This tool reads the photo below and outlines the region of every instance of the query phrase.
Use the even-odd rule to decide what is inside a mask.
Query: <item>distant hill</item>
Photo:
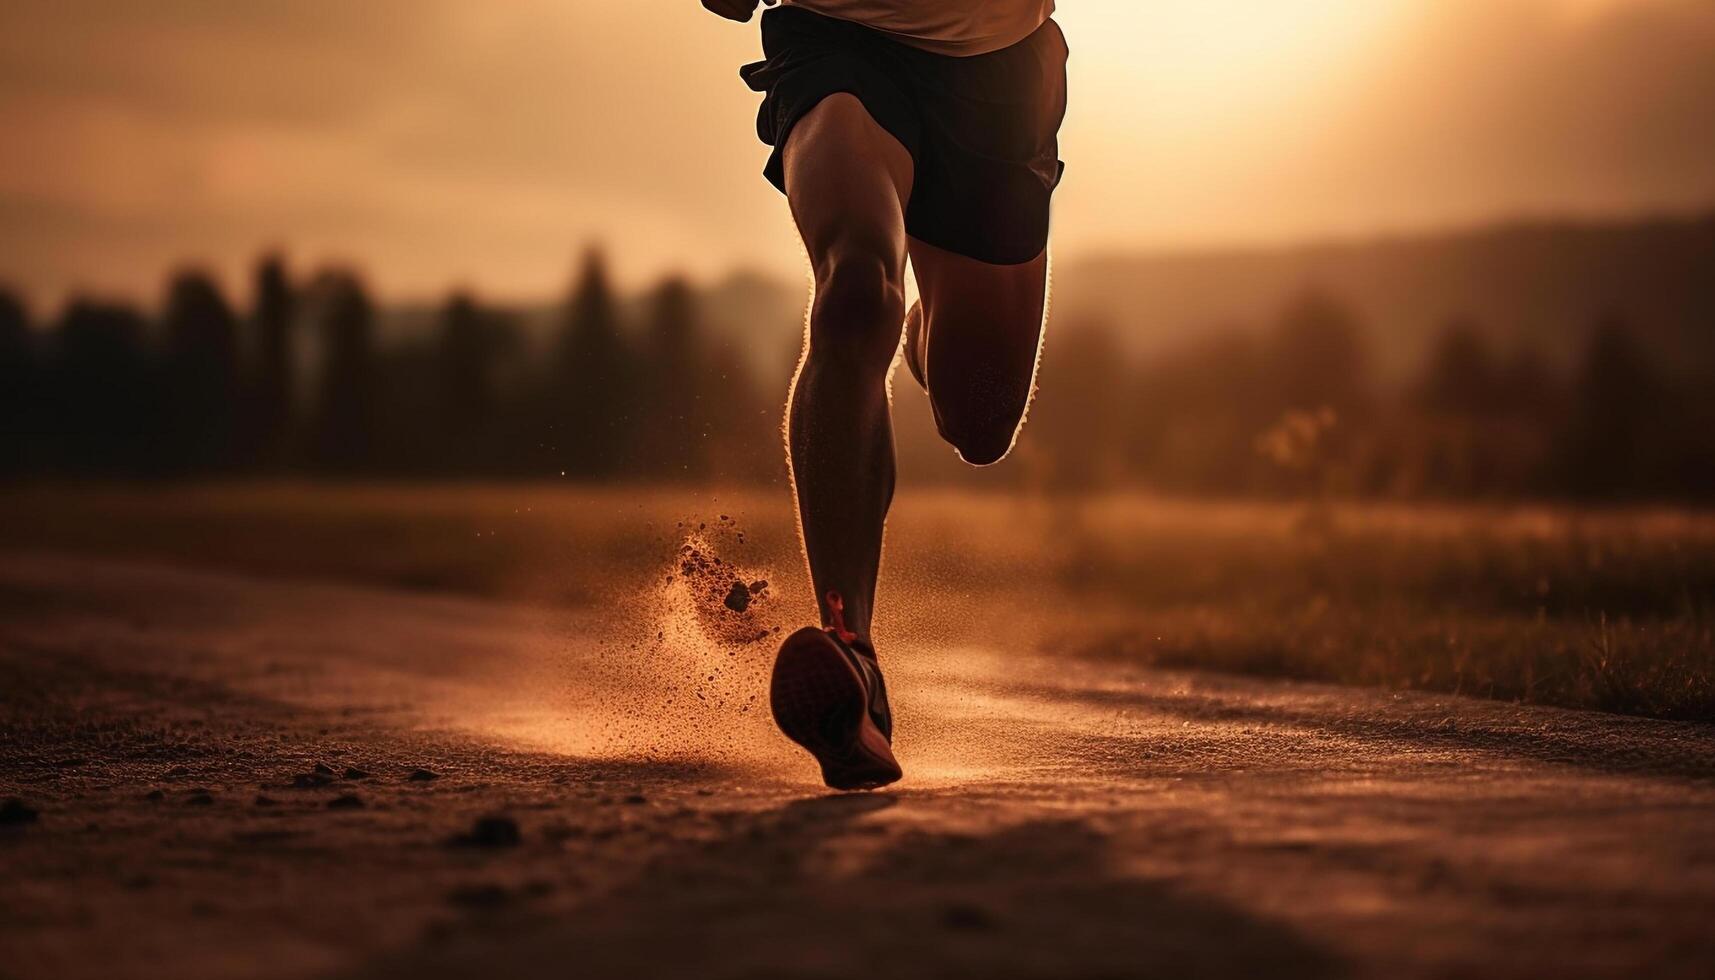
[[[1204,332],[1225,327],[1254,328],[1268,323],[1295,292],[1323,288],[1352,306],[1368,326],[1379,370],[1395,378],[1416,365],[1436,332],[1453,316],[1473,316],[1502,349],[1531,345],[1555,362],[1571,358],[1599,315],[1620,315],[1665,362],[1706,371],[1715,367],[1715,215],[1592,223],[1552,222],[1515,223],[1459,232],[1287,247],[1101,256],[1062,263],[1055,271],[1055,314],[1062,324],[1090,316],[1110,320],[1134,352],[1147,355],[1176,347]]]
[[[1473,316],[1501,351],[1532,346],[1552,363],[1564,365],[1574,357],[1599,316],[1620,315],[1665,364],[1715,372],[1715,216],[1714,212],[1700,216],[1588,222],[1519,222],[1462,231],[1280,247],[1101,255],[1061,261],[1055,268],[1054,322],[1066,330],[1093,318],[1111,323],[1132,355],[1145,357],[1173,350],[1218,329],[1264,329],[1297,292],[1313,288],[1325,289],[1355,309],[1366,326],[1381,377],[1396,380],[1415,369],[1435,335],[1452,317]],[[743,352],[759,383],[777,383],[788,376],[799,348],[807,296],[805,284],[740,270],[700,289],[701,307],[712,334]],[[545,304],[517,311],[528,336],[543,342],[557,329],[558,307]],[[395,310],[384,333],[396,336],[433,328],[434,310]],[[623,305],[630,322],[642,322],[643,296],[627,295]]]

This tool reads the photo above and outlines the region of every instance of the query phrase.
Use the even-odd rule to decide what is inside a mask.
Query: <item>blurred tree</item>
[[[1370,398],[1368,373],[1370,365],[1362,326],[1350,309],[1326,292],[1310,289],[1291,302],[1284,310],[1269,344],[1267,369],[1276,398],[1273,415],[1288,410],[1317,410],[1326,406],[1342,417],[1368,408]]]
[[[40,392],[36,344],[25,306],[11,291],[0,288],[0,476],[21,473],[35,463],[40,415],[36,401]]]
[[[315,463],[333,472],[352,473],[375,468],[378,375],[374,342],[374,313],[361,280],[346,271],[324,272],[315,286],[321,337],[321,366],[318,385],[319,393],[312,446]]]
[[[1126,415],[1113,406],[1114,393],[1124,391],[1130,372],[1111,323],[1100,319],[1078,319],[1055,325],[1051,336],[1052,356],[1044,357],[1039,379],[1044,396],[1033,404],[1018,449],[1032,461],[1035,477],[1046,490],[1065,492],[1109,487],[1117,480],[1125,464]]]
[[[1287,305],[1268,345],[1262,391],[1273,391],[1273,413],[1264,426],[1252,432],[1250,442],[1291,418],[1316,419],[1315,461],[1313,482],[1320,494],[1349,491],[1357,479],[1364,433],[1373,426],[1375,406],[1365,331],[1355,314],[1343,303],[1324,291],[1311,289]],[[1303,485],[1296,476],[1285,484],[1295,490]],[[1283,476],[1287,471],[1276,469],[1271,476]]]
[[[635,434],[636,378],[632,356],[621,333],[615,301],[601,250],[592,248],[585,255],[579,281],[567,305],[555,369],[550,380],[551,432],[547,440],[554,457],[562,461],[561,470],[581,477],[612,477],[630,467],[634,454],[631,440]]]
[[[171,472],[206,471],[232,466],[238,446],[238,334],[236,317],[212,279],[200,271],[185,271],[170,282],[163,318],[165,353],[160,393],[164,402],[163,463]]]
[[[1554,371],[1540,352],[1529,347],[1516,350],[1497,370],[1497,407],[1501,415],[1500,421],[1490,429],[1489,439],[1496,447],[1499,471],[1495,485],[1487,489],[1509,495],[1542,494],[1552,491],[1554,438],[1565,414],[1566,391],[1564,379]]]
[[[1498,368],[1496,386],[1500,410],[1513,417],[1527,420],[1546,431],[1564,412],[1565,380],[1553,370],[1541,352],[1527,346],[1516,351]]]
[[[1663,380],[1625,323],[1614,315],[1600,321],[1591,337],[1574,381],[1568,427],[1562,438],[1563,487],[1578,495],[1610,499],[1665,489],[1657,483],[1662,424],[1668,419],[1664,404],[1666,389]]]
[[[256,338],[256,356],[251,393],[251,456],[267,465],[277,464],[286,454],[293,418],[295,372],[293,334],[297,305],[297,297],[283,258],[270,254],[258,262],[253,275],[253,306],[251,318]]]
[[[1409,461],[1414,493],[1469,495],[1493,488],[1501,463],[1495,437],[1500,436],[1498,415],[1502,402],[1495,359],[1478,324],[1466,317],[1451,320],[1441,331],[1417,381],[1410,386],[1407,406],[1420,416],[1404,437],[1406,452],[1416,458]]]
[[[673,480],[693,480],[706,477],[709,470],[709,438],[714,406],[704,395],[712,395],[704,373],[708,365],[703,353],[692,289],[682,277],[671,277],[662,281],[653,292],[645,337],[639,446],[646,474]]]
[[[1448,323],[1439,336],[1414,391],[1414,399],[1418,406],[1431,413],[1448,416],[1483,417],[1492,415],[1500,408],[1503,400],[1495,359],[1479,325],[1471,319],[1459,318]]]
[[[498,462],[497,425],[501,404],[497,374],[500,359],[514,344],[499,315],[482,308],[471,294],[459,291],[449,298],[442,312],[436,358],[436,408],[446,456],[439,467],[465,473],[492,469]]]
[[[157,429],[158,415],[152,394],[149,365],[143,343],[146,325],[143,317],[130,307],[75,299],[64,312],[54,336],[54,360],[48,377],[56,462],[70,472],[116,475],[140,472],[158,465]]]
[[[780,480],[786,476],[781,441],[783,398],[774,402],[759,391],[750,367],[752,362],[736,345],[718,340],[705,343],[705,422],[709,436],[710,477],[723,483]]]
[[[1124,437],[1135,472],[1154,486],[1184,491],[1250,489],[1264,465],[1252,448],[1252,439],[1274,422],[1281,412],[1268,382],[1266,352],[1255,336],[1235,326],[1217,330],[1183,350],[1152,360],[1131,377],[1130,417]]]

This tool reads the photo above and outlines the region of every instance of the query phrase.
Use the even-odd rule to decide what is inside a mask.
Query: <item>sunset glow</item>
[[[740,265],[794,275],[799,251],[778,197],[757,175],[765,152],[752,133],[756,99],[736,78],[736,66],[757,57],[756,29],[708,18],[691,3],[465,5],[384,0],[355,9],[321,2],[261,7],[95,0],[72,5],[24,2],[0,10],[0,124],[9,135],[0,159],[0,275],[45,303],[79,287],[143,297],[167,264],[200,259],[233,275],[242,257],[275,243],[308,260],[359,260],[386,294],[427,297],[458,281],[518,299],[561,290],[570,258],[585,241],[610,242],[621,280],[637,282],[674,267],[709,276]],[[1454,226],[1523,213],[1613,214],[1698,207],[1715,198],[1715,9],[1699,0],[1306,0],[1287,4],[1226,0],[1190,5],[1122,0],[1065,0],[1058,15],[1071,42],[1072,108],[1062,135],[1068,176],[1056,203],[1056,246],[1062,258],[1115,249],[1249,243]]]

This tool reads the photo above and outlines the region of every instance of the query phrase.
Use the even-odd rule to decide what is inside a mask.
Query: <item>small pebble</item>
[[[360,797],[354,794],[343,794],[329,801],[327,805],[329,809],[355,809],[364,807],[364,802]]]
[[[954,903],[943,908],[941,915],[941,924],[947,929],[959,931],[985,931],[993,929],[996,924],[993,916],[985,909],[975,905],[960,903]]]
[[[440,778],[439,774],[424,768],[416,769],[407,777],[408,781],[422,782],[435,780]]]
[[[476,820],[470,832],[455,836],[448,841],[449,846],[493,848],[518,846],[521,842],[521,832],[516,822],[512,818],[501,816],[488,816]]]
[[[504,887],[490,884],[460,887],[448,893],[448,899],[451,903],[469,908],[490,909],[501,907],[510,903],[513,897]]]
[[[26,804],[20,798],[7,798],[0,806],[0,826],[17,826],[37,822],[39,818],[39,812]]]

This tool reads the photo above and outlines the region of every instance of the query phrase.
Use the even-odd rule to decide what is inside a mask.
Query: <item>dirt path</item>
[[[635,609],[577,613],[37,555],[0,555],[0,796],[22,799],[0,828],[0,977],[543,975],[1065,976],[1070,975],[1710,975],[1715,954],[1715,729],[1443,698],[1100,667],[980,648],[889,650],[908,780],[892,793],[829,797],[771,732],[756,701],[767,643],[726,650],[694,641],[695,622],[638,623]]]

